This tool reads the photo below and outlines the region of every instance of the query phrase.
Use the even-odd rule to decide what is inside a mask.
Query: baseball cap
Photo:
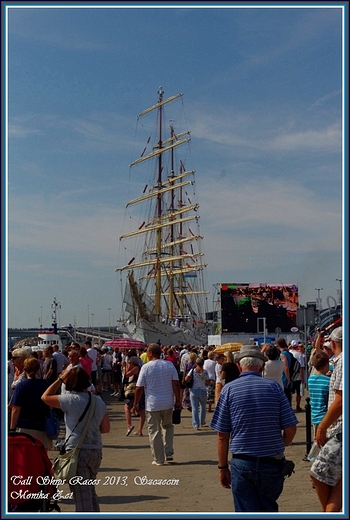
[[[293,347],[297,347],[298,345],[298,341],[296,340],[292,340],[291,343],[292,348]]]
[[[330,336],[330,340],[335,342],[337,343],[341,343],[342,341],[342,327],[337,327],[339,328],[334,329],[331,334]]]

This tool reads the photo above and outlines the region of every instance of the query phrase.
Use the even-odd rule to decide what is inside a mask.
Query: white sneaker
[[[160,466],[164,465],[164,462],[158,462],[154,460],[152,463],[152,465],[155,465]]]

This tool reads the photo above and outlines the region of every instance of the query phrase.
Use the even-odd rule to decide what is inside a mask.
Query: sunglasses
[[[19,356],[12,356],[13,361],[14,359],[18,359],[21,357]]]

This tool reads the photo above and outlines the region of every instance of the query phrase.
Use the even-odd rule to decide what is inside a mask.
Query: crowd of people
[[[310,468],[310,476],[323,510],[327,512],[341,511],[342,502],[342,327],[337,327],[326,339],[319,331],[308,350],[302,342],[294,340],[289,343],[281,336],[275,344],[243,345],[239,352],[216,352],[215,346],[195,347],[190,345],[165,347],[158,344],[149,344],[146,349],[131,350],[93,345],[87,339],[82,346],[74,341],[61,352],[57,345],[48,346],[42,354],[23,347],[14,350],[8,363],[9,430],[31,434],[40,440],[48,450],[53,446],[45,431],[45,418],[52,407],[62,412],[70,449],[75,446],[80,433],[84,428],[84,420],[74,429],[92,394],[97,405],[91,428],[83,443],[78,466],[81,475],[94,481],[100,466],[103,446],[100,433],[108,433],[110,426],[104,396],[106,391],[114,398],[124,402],[126,435],[142,436],[147,429],[153,465],[161,466],[174,460],[174,436],[173,411],[186,408],[191,412],[193,429],[197,431],[206,426],[209,414],[209,426],[217,432],[219,481],[223,487],[231,489],[236,512],[278,512],[277,500],[283,489],[286,467],[284,448],[292,443],[298,425],[297,413],[305,412],[301,400],[307,391],[310,397],[311,415],[315,439],[320,451]],[[98,497],[93,486],[72,487],[77,511],[99,511]]]

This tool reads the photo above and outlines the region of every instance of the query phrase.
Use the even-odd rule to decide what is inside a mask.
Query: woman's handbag
[[[124,393],[125,397],[129,399],[134,397],[136,388],[136,383],[132,382],[127,385],[126,385],[124,389]]]
[[[176,408],[173,409],[172,418],[172,424],[180,424],[181,422],[181,408],[178,409]]]
[[[195,369],[193,369],[184,377],[187,377],[189,376],[189,379],[186,380],[185,378],[183,380],[183,385],[187,388],[191,388],[193,385],[193,377],[194,379],[193,370]]]
[[[55,479],[65,480],[64,479],[68,480],[77,474],[77,467],[80,450],[92,418],[94,414],[96,401],[92,397],[89,391],[89,401],[83,413],[79,419],[76,425],[62,447],[58,456],[53,463],[52,467],[54,472]],[[76,447],[66,452],[66,445],[70,437],[85,415],[90,405],[91,404],[90,412],[83,431]]]
[[[72,477],[76,476],[77,472],[77,468],[79,455],[80,451],[80,445],[63,454],[60,453],[53,463],[52,468],[53,466],[54,475],[56,479],[65,480],[66,478],[66,482]]]
[[[54,410],[50,409],[49,413],[45,419],[45,427],[46,435],[51,439],[57,439],[59,435],[60,429],[60,420],[56,414]]]

